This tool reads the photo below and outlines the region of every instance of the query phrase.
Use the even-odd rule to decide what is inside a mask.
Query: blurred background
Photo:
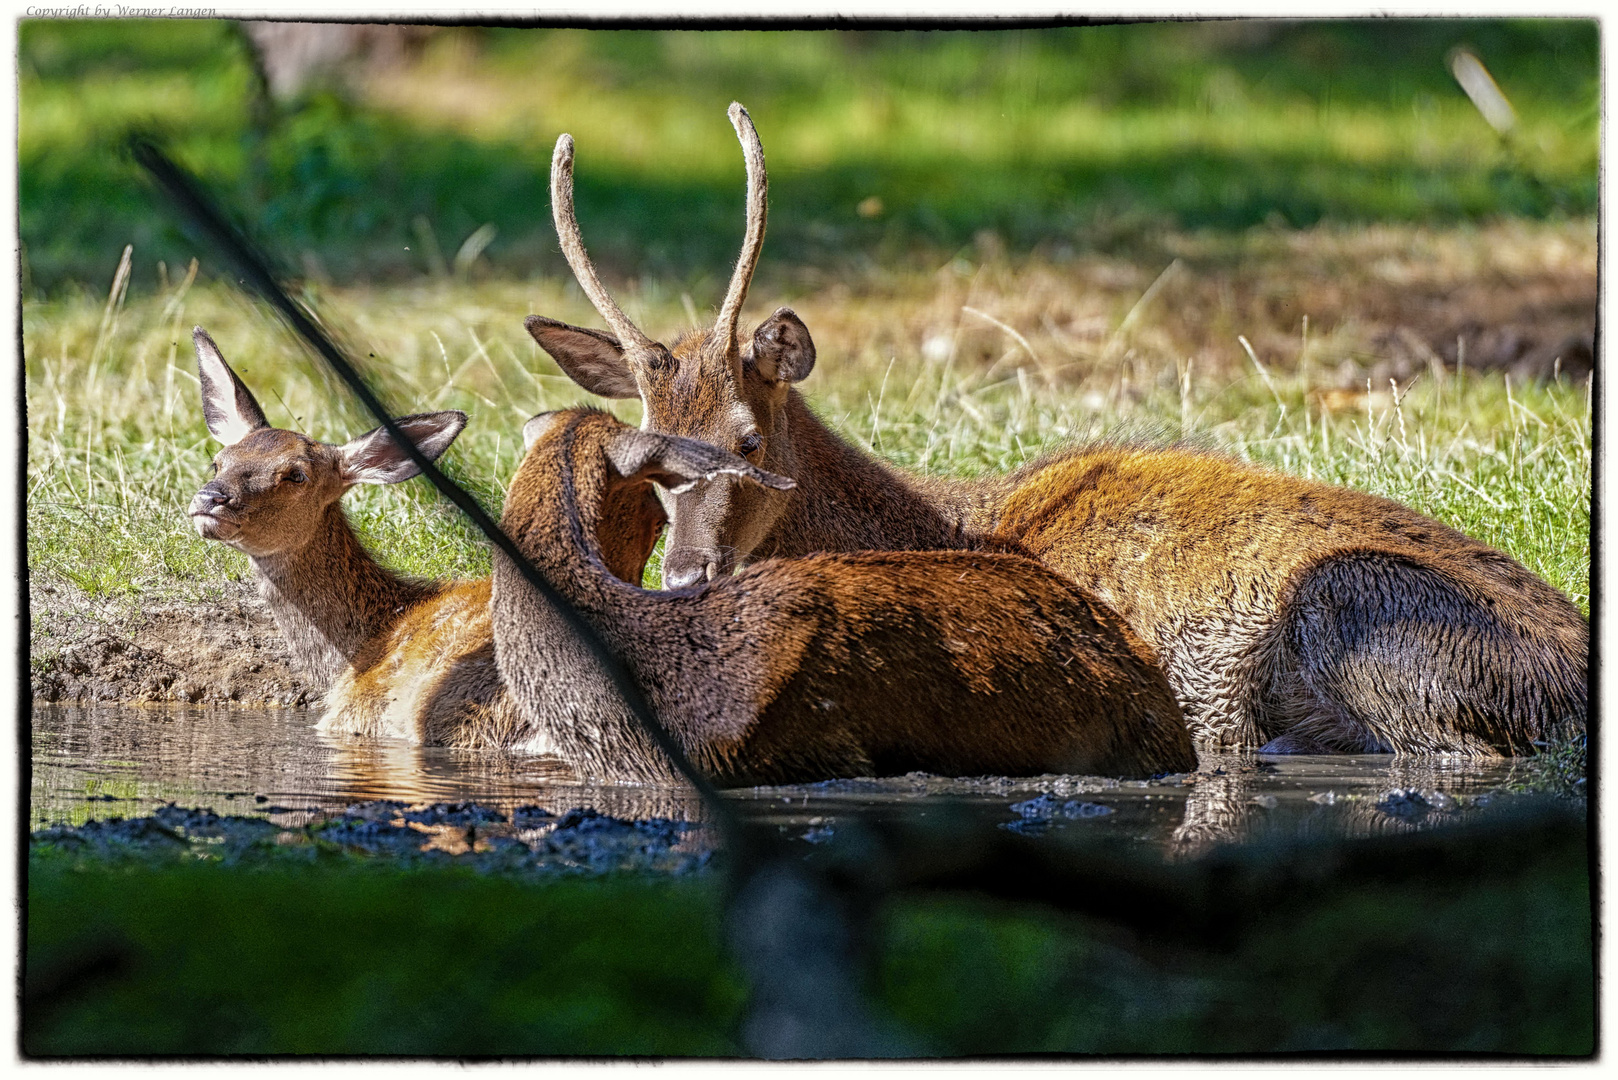
[[[578,199],[603,262],[696,283],[725,274],[741,212],[740,158],[723,110],[735,98],[753,112],[771,162],[772,216],[765,277],[812,283],[868,260],[926,264],[990,231],[1011,253],[1115,250],[1157,227],[1224,230],[1337,222],[1454,222],[1593,214],[1597,198],[1598,43],[1594,21],[1425,19],[1342,22],[1196,22],[993,32],[739,32],[486,29],[171,21],[24,21],[19,39],[21,228],[34,290],[109,278],[123,242],[171,264],[195,253],[157,211],[119,147],[131,124],[170,136],[175,150],[291,254],[312,256],[334,280],[389,280],[443,269],[485,228],[470,262],[489,272],[529,274],[559,270],[543,185],[556,134],[570,130],[579,140]],[[1447,58],[1459,46],[1476,52],[1508,97],[1518,119],[1509,145],[1498,138],[1456,85]]]

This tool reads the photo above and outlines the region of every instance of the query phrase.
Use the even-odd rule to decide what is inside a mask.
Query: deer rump
[[[524,431],[529,448],[508,491],[501,527],[623,660],[665,726],[694,763],[720,785],[780,783],[922,771],[946,775],[1077,773],[1140,776],[1195,768],[1196,760],[1181,713],[1150,652],[1109,609],[1027,558],[994,552],[865,552],[762,561],[731,577],[672,592],[646,591],[611,574],[608,562],[637,566],[628,549],[653,542],[664,517],[651,483],[677,489],[719,473],[777,487],[790,484],[706,443],[638,431],[601,412],[580,410],[536,416]],[[496,661],[526,729],[539,731],[587,776],[634,780],[670,778],[668,764],[628,713],[602,673],[508,560],[496,556],[491,607]]]

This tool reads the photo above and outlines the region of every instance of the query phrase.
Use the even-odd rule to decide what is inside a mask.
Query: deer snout
[[[211,539],[226,539],[226,534],[234,532],[237,527],[234,522],[226,521],[218,515],[221,509],[233,509],[234,496],[217,483],[210,483],[202,488],[193,499],[188,512],[201,536]]]
[[[215,508],[230,503],[234,497],[216,482],[211,482],[203,487],[194,498],[189,511],[194,514],[211,512]]]
[[[687,548],[666,551],[662,566],[663,583],[664,589],[678,589],[715,579],[725,571],[724,560],[718,551]]]

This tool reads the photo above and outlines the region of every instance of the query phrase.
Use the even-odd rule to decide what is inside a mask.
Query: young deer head
[[[354,484],[392,484],[415,476],[420,470],[381,427],[340,446],[321,443],[297,432],[270,427],[256,399],[224,360],[213,340],[200,326],[194,332],[205,421],[209,431],[223,446],[213,461],[214,477],[195,496],[188,511],[201,537],[226,543],[255,558],[269,558],[298,550],[318,535],[328,512]],[[468,417],[457,410],[407,416],[396,421],[430,460],[442,453],[464,427]]]
[[[761,143],[745,108],[734,102],[728,112],[743,149],[748,177],[746,236],[714,328],[682,334],[670,347],[649,339],[625,316],[600,281],[582,243],[573,203],[573,139],[564,133],[557,142],[552,162],[551,191],[553,214],[562,249],[580,285],[613,333],[577,327],[533,315],[524,324],[537,342],[584,388],[606,397],[642,399],[647,430],[699,439],[779,474],[796,476],[798,463],[785,433],[785,412],[790,385],[808,375],[815,362],[815,348],[805,324],[789,308],[781,307],[742,342],[737,325],[765,235],[767,179]],[[781,491],[723,476],[673,496],[673,523],[663,564],[665,585],[677,587],[726,574],[761,541],[785,509],[789,496]]]

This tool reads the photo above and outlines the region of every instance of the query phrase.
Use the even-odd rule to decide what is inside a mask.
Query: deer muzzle
[[[678,589],[713,580],[729,572],[732,567],[725,565],[726,561],[719,551],[709,549],[682,548],[666,551],[662,565],[663,585],[664,589]]]
[[[203,538],[224,541],[229,540],[239,529],[238,523],[230,518],[228,508],[233,498],[217,485],[212,483],[203,487],[193,499],[188,512],[198,532]]]

